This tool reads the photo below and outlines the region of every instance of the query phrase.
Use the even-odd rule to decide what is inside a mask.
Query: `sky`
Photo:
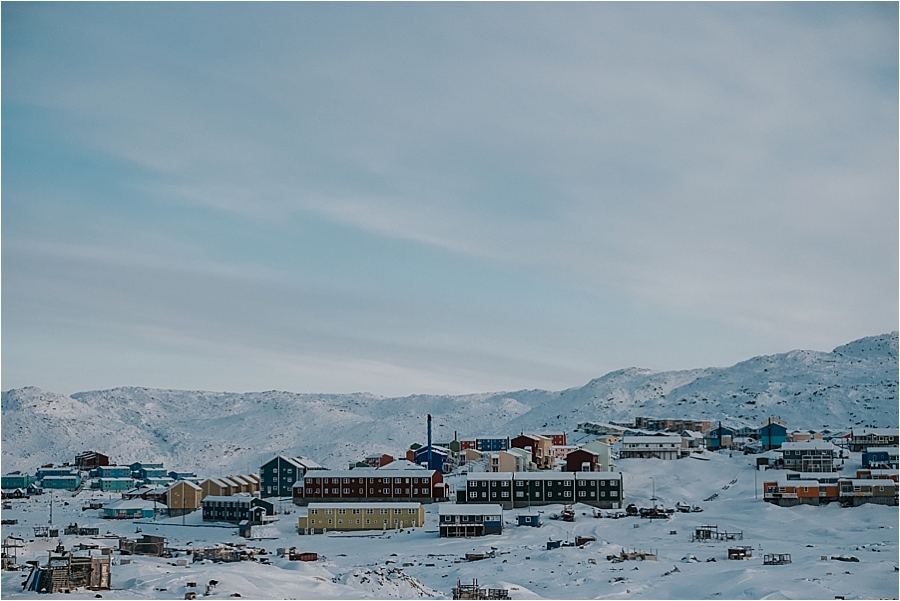
[[[802,349],[820,350],[898,329],[898,4],[892,3],[54,3],[2,2],[2,388],[34,386],[62,393],[126,386],[234,391],[367,392],[389,396],[575,387],[615,369],[633,366],[664,370],[730,365],[753,356]]]

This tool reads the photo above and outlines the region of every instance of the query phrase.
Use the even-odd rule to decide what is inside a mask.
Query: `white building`
[[[683,456],[682,449],[682,436],[624,436],[622,440],[622,447],[620,453],[620,458],[653,458],[667,460],[679,459]]]

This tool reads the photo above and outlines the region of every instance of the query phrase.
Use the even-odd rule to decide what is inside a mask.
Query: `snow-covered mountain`
[[[645,416],[721,420],[732,425],[756,425],[767,415],[779,415],[792,428],[848,428],[852,426],[898,426],[898,332],[857,340],[828,352],[800,351],[756,357],[730,367],[661,372],[635,368],[614,371],[581,387],[558,391],[533,390],[453,396],[419,395],[390,399],[368,394],[299,394],[279,391],[240,393],[164,390],[128,387],[63,395],[28,387],[2,393],[2,468],[4,472],[72,458],[76,452],[91,449],[102,451],[118,462],[161,461],[173,468],[196,470],[201,476],[256,471],[261,462],[277,453],[308,456],[334,469],[375,451],[398,455],[413,442],[425,442],[427,413],[434,415],[434,440],[450,440],[456,431],[461,438],[535,430],[573,430],[578,422],[619,420]]]

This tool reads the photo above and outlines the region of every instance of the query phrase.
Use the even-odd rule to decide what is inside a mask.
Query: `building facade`
[[[384,468],[377,470],[364,469],[346,470],[330,470],[311,472],[293,487],[293,502],[298,505],[306,505],[311,502],[409,502],[430,503],[448,500],[448,486],[444,483],[443,476],[436,471],[423,469],[393,470]]]
[[[475,504],[459,505],[454,504],[439,506],[439,537],[473,537],[491,534],[501,534],[503,525],[502,515],[503,509],[499,504]]]
[[[259,479],[260,485],[260,492],[262,497],[290,497],[295,483],[303,478],[308,471],[324,470],[325,468],[310,459],[303,457],[293,457],[277,456],[260,467]]]
[[[830,442],[818,441],[809,441],[805,442],[784,442],[780,448],[784,469],[813,473],[826,472],[834,472],[834,452],[835,448]]]
[[[673,460],[679,459],[686,455],[682,450],[682,438],[678,436],[625,436],[622,440],[622,446],[620,452],[620,458],[625,459],[632,458]]]
[[[202,520],[207,521],[221,521],[235,523],[239,523],[245,520],[252,522],[263,522],[263,516],[271,516],[275,514],[274,504],[263,499],[243,495],[223,496],[213,496],[204,498],[201,502],[202,510]]]
[[[621,473],[585,472],[527,472],[525,473],[472,473],[468,475],[465,490],[457,491],[457,503],[498,503],[507,509],[554,504],[568,504],[579,502],[605,509],[621,509],[624,496]]]
[[[898,428],[868,428],[870,429],[852,430],[849,443],[849,449],[854,452],[863,452],[867,450],[869,446],[882,447],[894,447],[900,445],[898,441]]]
[[[298,517],[298,530],[300,534],[318,534],[332,530],[381,530],[414,528],[423,526],[425,522],[425,512],[422,503],[411,503],[399,502],[397,503],[309,503],[306,516]]]

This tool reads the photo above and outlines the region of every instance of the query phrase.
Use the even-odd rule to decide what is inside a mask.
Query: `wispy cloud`
[[[20,340],[44,312],[75,314],[94,304],[118,311],[107,295],[128,285],[142,290],[149,329],[177,315],[209,325],[196,339],[212,341],[240,323],[260,339],[247,347],[256,354],[285,330],[333,338],[333,363],[420,385],[430,372],[441,385],[526,381],[542,369],[555,375],[534,381],[576,384],[600,371],[642,362],[665,368],[719,363],[798,346],[826,347],[897,327],[897,6],[707,4],[441,5],[8,5],[4,5],[4,279],[5,320]],[[30,303],[65,263],[84,302]],[[445,378],[437,366],[456,361],[466,346],[485,352]],[[59,165],[73,155],[89,167],[89,175],[74,178]],[[324,351],[276,344],[286,358]],[[161,295],[160,290],[191,291],[197,302]],[[251,307],[270,317],[253,321],[240,314]],[[430,349],[436,354],[426,367],[415,362]],[[436,328],[444,311],[459,315]],[[148,287],[134,273],[153,273]],[[415,332],[412,346],[399,332]],[[124,310],[121,323],[138,317]]]

